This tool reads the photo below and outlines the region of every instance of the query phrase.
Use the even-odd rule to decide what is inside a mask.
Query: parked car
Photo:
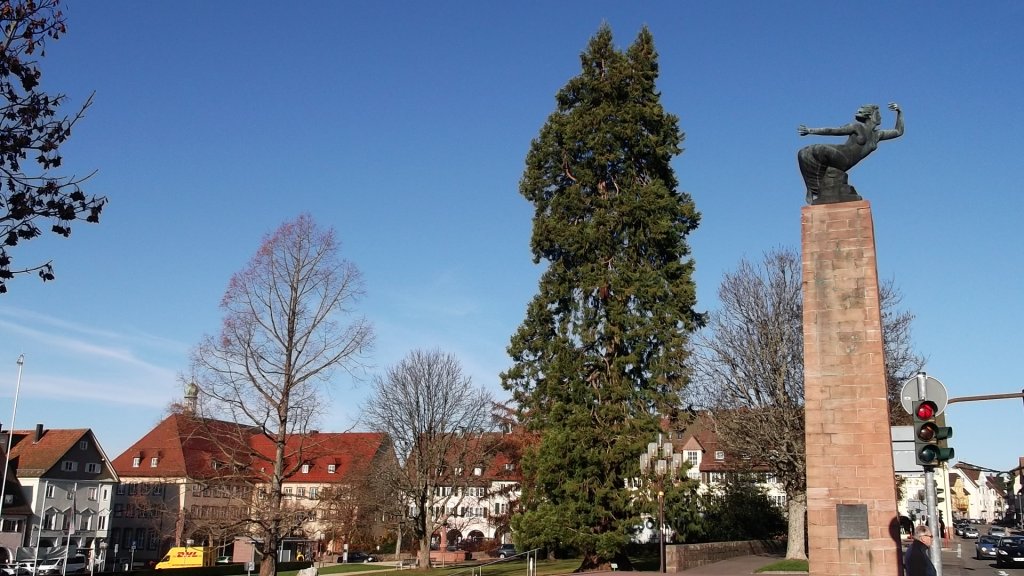
[[[228,555],[218,556],[215,561],[215,564],[221,565],[234,563],[232,556]]]
[[[378,558],[374,555],[358,551],[350,551],[347,555],[347,563],[365,563],[378,561]],[[345,556],[338,556],[338,563],[341,563],[345,561]]]
[[[999,537],[1008,536],[1008,532],[1006,528],[1001,526],[993,526],[989,528],[988,533],[990,535]]]
[[[1018,536],[1009,536],[1000,538],[997,547],[996,565],[1000,567],[1020,563],[1024,563],[1024,537]]]
[[[518,554],[514,545],[515,544],[503,544],[487,553],[490,557],[506,558],[514,556]]]
[[[978,538],[976,542],[976,559],[995,558],[997,557],[997,547],[1000,537],[990,535],[986,535]]]
[[[964,538],[979,538],[979,533],[978,529],[972,526],[966,526],[961,533]]]
[[[40,576],[54,576],[66,573],[68,574],[86,572],[87,568],[87,559],[82,555],[77,555],[67,558],[66,567],[65,566],[65,558],[50,559],[41,561],[38,567],[37,574]]]

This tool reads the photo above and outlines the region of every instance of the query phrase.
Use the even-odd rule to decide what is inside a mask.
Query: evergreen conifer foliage
[[[655,84],[659,67],[651,33],[645,28],[625,52],[615,49],[610,28],[602,25],[581,56],[582,71],[557,94],[557,106],[529,150],[519,192],[535,206],[531,246],[535,262],[548,264],[524,320],[507,348],[514,364],[502,376],[503,387],[512,393],[523,423],[541,439],[523,455],[523,507],[512,523],[519,547],[569,547],[584,554],[583,567],[600,566],[614,559],[623,569],[627,563],[622,553],[639,512],[625,482],[639,476],[639,456],[647,442],[657,439],[659,416],[670,411],[687,380],[685,364],[688,335],[703,324],[704,316],[694,310],[696,299],[686,235],[697,227],[700,217],[689,195],[680,191],[670,161],[681,152],[682,134],[676,116],[664,112]]]

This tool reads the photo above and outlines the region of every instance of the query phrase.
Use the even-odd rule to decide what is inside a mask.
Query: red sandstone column
[[[806,206],[802,209],[803,313],[805,379],[807,492],[809,564],[810,576],[897,576],[900,559],[899,541],[891,536],[890,526],[897,518],[896,497],[883,354],[873,222],[868,201]]]

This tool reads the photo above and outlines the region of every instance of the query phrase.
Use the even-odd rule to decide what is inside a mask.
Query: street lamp
[[[24,354],[20,354],[16,362],[18,366],[18,374],[16,382],[16,389],[14,397],[12,417],[9,431],[8,432],[5,460],[5,464],[2,476],[2,484],[0,484],[0,519],[2,519],[2,512],[6,497],[6,484],[10,458],[17,407],[20,390],[24,360]]]
[[[657,442],[648,443],[647,451],[640,456],[640,465],[641,473],[650,475],[652,471],[657,480],[658,493],[659,549],[660,572],[666,572],[665,559],[664,489],[664,481],[666,476],[674,482],[678,471],[682,468],[682,453],[674,453],[672,443],[664,440],[663,435],[659,434]]]

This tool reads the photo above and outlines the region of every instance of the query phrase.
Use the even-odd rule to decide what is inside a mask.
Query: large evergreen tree
[[[682,135],[676,116],[664,112],[655,84],[659,67],[651,33],[644,28],[626,52],[615,49],[610,28],[602,25],[581,57],[582,71],[557,94],[557,108],[531,145],[519,191],[535,206],[531,244],[535,262],[547,262],[537,293],[508,349],[514,365],[502,375],[503,386],[513,394],[523,422],[541,441],[523,454],[523,510],[512,522],[520,547],[569,547],[584,554],[582,569],[626,560],[622,553],[637,517],[626,482],[639,475],[639,455],[658,434],[660,414],[665,414],[687,381],[685,364],[688,335],[703,323],[703,316],[694,310],[696,297],[686,237],[700,220],[690,196],[680,191],[670,161],[681,152]]]

